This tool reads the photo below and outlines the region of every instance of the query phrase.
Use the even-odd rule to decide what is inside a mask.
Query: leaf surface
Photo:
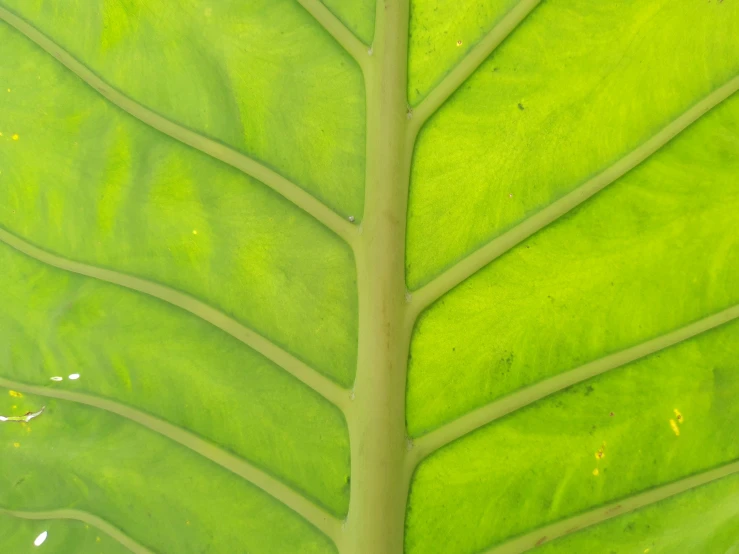
[[[387,554],[562,552],[732,552],[739,540],[739,433],[739,184],[739,4],[731,0],[694,2],[547,0],[382,0],[285,0],[164,2],[0,0],[0,426],[0,551],[33,552],[33,540],[46,529],[48,552],[223,552]]]

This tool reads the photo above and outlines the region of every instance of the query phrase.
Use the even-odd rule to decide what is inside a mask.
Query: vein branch
[[[411,316],[414,320],[421,311],[454,287],[511,249],[524,240],[563,216],[643,162],[710,110],[728,98],[739,89],[739,75],[704,98],[659,131],[648,140],[603,171],[576,188],[571,192],[546,207],[472,253],[442,273],[424,286],[413,292],[411,303]]]
[[[411,121],[412,134],[415,135],[423,125],[439,108],[472,74],[487,58],[520,24],[537,6],[542,0],[520,0],[518,4],[507,13],[490,32],[485,35],[482,40],[469,51],[466,55],[443,79],[413,110],[413,117]]]
[[[0,228],[0,241],[34,259],[57,268],[111,283],[155,297],[184,310],[217,327],[266,357],[341,409],[346,410],[349,400],[349,392],[279,347],[266,338],[203,302],[170,287],[114,271],[72,261],[45,251]]]
[[[734,461],[707,471],[702,472],[618,501],[605,505],[558,522],[538,529],[486,550],[483,554],[518,554],[528,551],[554,539],[560,538],[618,516],[638,510],[674,496],[739,472],[739,461]]]
[[[369,46],[366,45],[351,32],[320,0],[297,0],[298,2],[339,44],[357,63],[364,72],[368,62],[369,53],[368,55]]]
[[[153,554],[153,552],[140,544],[122,531],[98,516],[83,511],[72,509],[64,509],[48,511],[19,511],[0,508],[0,515],[5,515],[28,520],[75,520],[83,522],[98,529],[106,534],[135,554]]]
[[[143,426],[163,436],[184,446],[253,484],[294,511],[334,541],[338,541],[341,531],[341,522],[316,504],[292,489],[287,485],[239,457],[215,445],[180,427],[161,419],[112,400],[74,392],[24,384],[0,378],[0,386],[29,394],[60,399],[90,406],[110,412]]]
[[[668,333],[629,348],[601,358],[527,387],[472,411],[422,436],[414,441],[409,470],[411,471],[426,457],[455,440],[513,412],[521,409],[568,387],[650,355],[729,322],[739,317],[739,304],[731,307]]]
[[[113,88],[88,68],[34,27],[5,8],[0,7],[0,18],[10,25],[55,58],[114,105],[151,127],[258,180],[316,219],[351,245],[357,233],[356,229],[352,224],[304,190],[276,172],[246,155],[184,127],[152,111]]]

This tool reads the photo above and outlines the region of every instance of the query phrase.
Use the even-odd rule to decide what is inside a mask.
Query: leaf
[[[0,548],[28,553],[44,530],[48,552],[329,552],[375,554],[562,552],[729,552],[737,542],[739,447],[739,239],[735,231],[739,202],[739,5],[730,0],[687,2],[487,0],[483,2],[286,0],[164,2],[0,0],[0,273]]]

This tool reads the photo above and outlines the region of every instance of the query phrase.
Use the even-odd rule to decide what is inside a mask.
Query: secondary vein
[[[158,298],[182,309],[217,327],[266,357],[341,409],[346,410],[349,400],[349,392],[279,347],[266,338],[203,302],[170,287],[114,271],[73,261],[47,252],[0,228],[0,241],[25,254],[39,261],[57,268],[111,283]]]
[[[423,125],[439,108],[486,59],[520,24],[537,6],[542,0],[520,0],[518,4],[505,15],[491,31],[487,33],[479,43],[469,51],[466,55],[443,79],[413,110],[413,117],[410,124],[411,134],[415,135]]]
[[[101,518],[87,512],[71,509],[64,509],[48,511],[25,511],[11,510],[0,508],[0,514],[6,515],[18,518],[32,520],[49,520],[62,519],[77,520],[93,526],[106,534],[135,554],[153,554],[153,552],[140,544],[122,531]]]
[[[0,18],[55,58],[86,83],[92,87],[113,104],[147,125],[199,151],[223,162],[258,180],[316,219],[351,245],[357,233],[355,226],[300,187],[276,172],[246,155],[184,127],[156,113],[116,90],[37,29],[5,8],[0,7]]]
[[[612,518],[646,507],[671,497],[739,472],[739,461],[734,461],[722,466],[687,477],[633,496],[627,497],[612,503],[538,529],[488,549],[482,554],[519,554],[535,548],[543,544],[605,521]]]
[[[412,453],[408,471],[412,471],[426,457],[455,440],[517,410],[521,409],[568,387],[650,355],[731,321],[739,317],[739,304],[694,322],[668,333],[634,346],[596,360],[537,383],[472,411],[414,440]]]
[[[161,419],[112,400],[74,392],[58,390],[15,382],[0,377],[0,386],[30,394],[75,402],[111,412],[145,427],[182,445],[255,485],[294,511],[330,538],[336,542],[341,534],[341,522],[316,504],[292,489],[287,485],[244,460],[178,426]]]
[[[297,0],[302,7],[313,16],[313,17],[339,44],[357,63],[364,72],[368,62],[369,52],[369,47],[362,42],[319,0]]]
[[[739,75],[727,82],[687,110],[638,147],[630,152],[606,169],[567,194],[467,256],[425,285],[413,292],[411,303],[410,316],[414,321],[420,312],[447,292],[508,251],[524,240],[563,216],[643,162],[706,113],[728,98],[739,89]]]

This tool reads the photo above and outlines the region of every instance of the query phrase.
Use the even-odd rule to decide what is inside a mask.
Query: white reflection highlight
[[[71,380],[75,380],[79,379],[80,375],[76,373],[72,374],[71,374],[67,377]]]
[[[34,545],[38,547],[44,543],[48,535],[48,531],[43,531],[34,541]]]
[[[63,377],[59,376],[54,376],[50,378],[53,382],[54,381],[58,382],[63,380]]]

